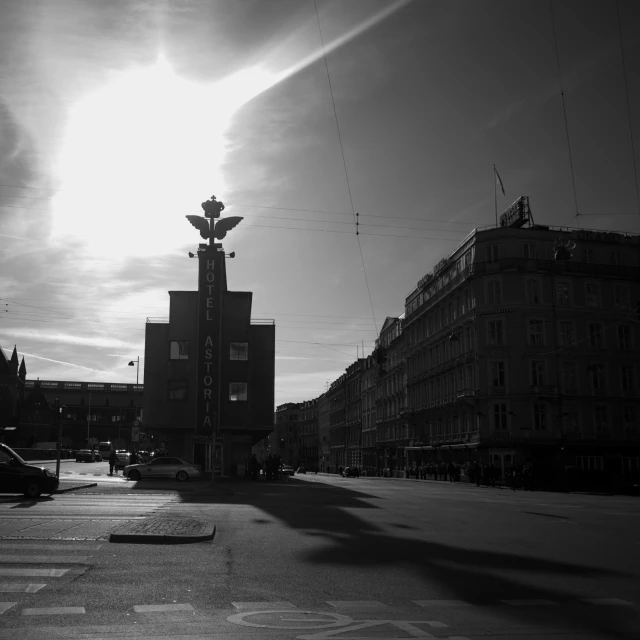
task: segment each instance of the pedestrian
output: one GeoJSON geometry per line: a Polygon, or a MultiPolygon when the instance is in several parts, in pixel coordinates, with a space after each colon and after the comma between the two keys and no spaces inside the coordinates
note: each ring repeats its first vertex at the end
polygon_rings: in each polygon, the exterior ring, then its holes
{"type": "Polygon", "coordinates": [[[130,454],[129,464],[132,465],[134,465],[138,463],[138,458],[136,453],[135,451],[130,454]]]}
{"type": "Polygon", "coordinates": [[[476,482],[476,486],[480,486],[483,475],[483,468],[482,464],[478,463],[476,466],[475,471],[476,482]]]}
{"type": "Polygon", "coordinates": [[[492,487],[495,487],[495,483],[496,469],[493,463],[494,462],[491,462],[487,471],[487,478],[488,484],[489,482],[492,487]]]}
{"type": "Polygon", "coordinates": [[[455,475],[456,471],[453,462],[449,462],[448,466],[447,467],[447,473],[449,477],[449,482],[452,483],[455,481],[455,475]]]}
{"type": "MultiPolygon", "coordinates": [[[[113,475],[114,468],[116,464],[117,460],[117,456],[115,450],[116,449],[112,449],[109,456],[109,464],[110,470],[109,475],[113,475]]],[[[116,476],[117,474],[117,468],[116,470],[116,476]]]]}

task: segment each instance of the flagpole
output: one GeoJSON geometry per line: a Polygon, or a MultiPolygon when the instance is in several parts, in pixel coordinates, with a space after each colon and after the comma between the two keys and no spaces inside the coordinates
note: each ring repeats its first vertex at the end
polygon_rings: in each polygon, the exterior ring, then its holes
{"type": "Polygon", "coordinates": [[[497,206],[497,189],[496,191],[497,182],[495,163],[493,166],[494,174],[493,185],[494,183],[494,200],[495,220],[496,228],[498,227],[497,206]]]}

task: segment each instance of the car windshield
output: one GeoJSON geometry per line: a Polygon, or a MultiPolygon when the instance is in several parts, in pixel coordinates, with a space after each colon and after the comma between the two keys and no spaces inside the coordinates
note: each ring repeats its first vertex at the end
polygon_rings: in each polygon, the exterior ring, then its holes
{"type": "Polygon", "coordinates": [[[24,465],[27,465],[26,461],[18,454],[9,447],[7,446],[3,446],[0,450],[8,454],[8,455],[24,465]]]}

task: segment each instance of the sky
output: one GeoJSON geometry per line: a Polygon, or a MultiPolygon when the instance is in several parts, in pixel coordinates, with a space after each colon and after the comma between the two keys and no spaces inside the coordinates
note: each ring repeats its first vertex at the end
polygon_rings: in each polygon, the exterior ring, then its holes
{"type": "Polygon", "coordinates": [[[638,190],[640,150],[640,4],[634,0],[382,0],[110,0],[25,0],[0,2],[0,347],[24,355],[29,379],[135,383],[137,371],[127,363],[140,357],[140,381],[144,382],[144,336],[147,319],[168,319],[169,291],[197,289],[197,261],[187,258],[202,239],[184,216],[201,213],[200,203],[214,194],[242,223],[225,238],[229,289],[253,292],[253,318],[276,320],[276,404],[317,398],[358,357],[369,354],[386,316],[398,316],[415,285],[474,228],[495,224],[494,163],[507,193],[497,192],[498,215],[520,196],[527,195],[537,224],[640,233],[638,190]]]}

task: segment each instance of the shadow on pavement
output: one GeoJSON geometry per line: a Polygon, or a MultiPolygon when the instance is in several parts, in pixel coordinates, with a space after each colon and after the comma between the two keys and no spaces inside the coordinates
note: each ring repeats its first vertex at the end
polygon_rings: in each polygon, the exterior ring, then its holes
{"type": "MultiPolygon", "coordinates": [[[[201,491],[182,495],[182,503],[243,504],[253,506],[290,527],[311,536],[325,538],[329,545],[305,551],[304,561],[313,564],[379,568],[404,566],[406,570],[424,578],[426,586],[435,582],[454,599],[481,605],[496,604],[501,600],[523,599],[550,600],[561,605],[554,607],[504,607],[501,611],[505,617],[536,626],[550,624],[599,632],[610,638],[630,638],[627,617],[635,613],[626,611],[624,607],[561,606],[565,603],[575,603],[576,594],[559,586],[536,586],[522,583],[517,577],[529,574],[545,575],[556,585],[561,584],[563,578],[576,577],[592,580],[605,577],[631,575],[620,572],[566,562],[484,549],[472,549],[424,539],[418,528],[398,523],[388,523],[388,527],[403,529],[401,538],[357,516],[350,509],[382,509],[385,498],[320,481],[311,483],[293,478],[286,481],[272,482],[239,482],[234,485],[236,493],[230,496],[207,496],[206,487],[201,491]],[[380,507],[370,504],[374,500],[380,500],[380,507]]],[[[269,524],[268,518],[255,519],[256,524],[269,524]]]]}

